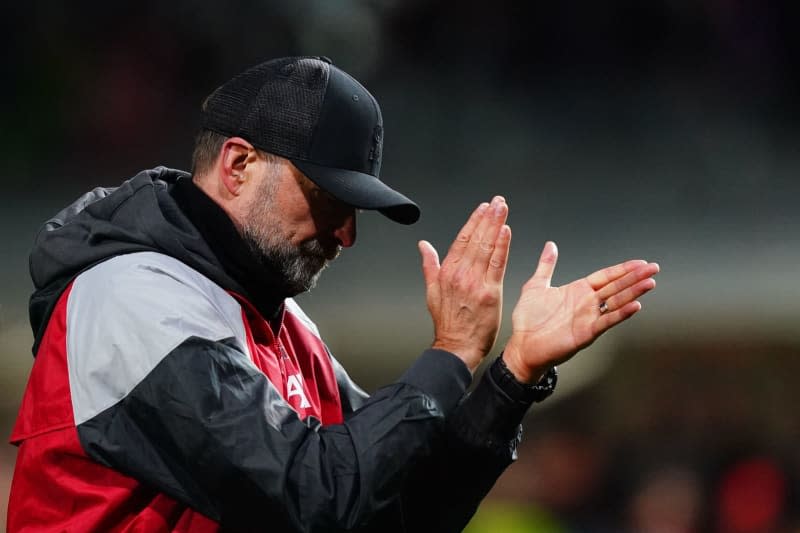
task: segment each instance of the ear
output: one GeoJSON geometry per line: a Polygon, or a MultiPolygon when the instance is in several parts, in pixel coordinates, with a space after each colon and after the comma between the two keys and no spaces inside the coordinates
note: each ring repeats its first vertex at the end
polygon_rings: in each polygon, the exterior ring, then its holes
{"type": "Polygon", "coordinates": [[[250,165],[257,159],[257,154],[253,146],[248,142],[240,137],[231,137],[226,140],[221,148],[220,163],[220,175],[221,181],[228,193],[234,196],[239,196],[249,176],[247,170],[250,165]]]}

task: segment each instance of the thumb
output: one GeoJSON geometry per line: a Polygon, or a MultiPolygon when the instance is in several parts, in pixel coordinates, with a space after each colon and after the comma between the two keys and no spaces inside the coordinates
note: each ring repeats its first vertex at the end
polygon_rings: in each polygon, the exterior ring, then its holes
{"type": "Polygon", "coordinates": [[[550,287],[551,281],[558,257],[558,249],[556,245],[553,241],[547,241],[544,246],[541,254],[537,268],[533,276],[529,282],[533,285],[541,287],[550,287]]]}
{"type": "Polygon", "coordinates": [[[419,249],[422,261],[422,270],[426,286],[428,286],[435,281],[440,269],[439,257],[435,248],[427,241],[423,240],[418,242],[418,249],[419,249]]]}

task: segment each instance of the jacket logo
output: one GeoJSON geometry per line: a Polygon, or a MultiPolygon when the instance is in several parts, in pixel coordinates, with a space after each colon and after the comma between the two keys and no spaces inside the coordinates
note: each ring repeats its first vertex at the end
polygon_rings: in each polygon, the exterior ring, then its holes
{"type": "Polygon", "coordinates": [[[300,408],[307,408],[311,406],[307,399],[304,390],[300,374],[288,375],[287,384],[287,401],[293,396],[300,396],[300,408]]]}

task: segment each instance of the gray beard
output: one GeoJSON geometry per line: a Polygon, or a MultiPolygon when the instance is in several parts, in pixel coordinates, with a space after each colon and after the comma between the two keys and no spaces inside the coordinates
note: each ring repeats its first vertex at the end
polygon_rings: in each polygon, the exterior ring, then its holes
{"type": "Polygon", "coordinates": [[[243,239],[258,262],[265,267],[274,271],[279,275],[284,286],[291,296],[310,290],[315,286],[321,273],[327,266],[329,262],[326,257],[324,248],[318,240],[311,240],[295,246],[269,228],[255,228],[248,224],[243,229],[243,239]]]}
{"type": "MultiPolygon", "coordinates": [[[[277,273],[288,293],[292,296],[314,288],[321,273],[327,266],[330,258],[335,258],[341,250],[341,245],[326,253],[325,247],[318,238],[295,245],[290,242],[289,237],[283,230],[280,217],[276,212],[273,199],[276,189],[276,180],[273,173],[261,185],[255,200],[251,206],[241,232],[243,239],[258,262],[267,269],[277,273]]],[[[274,167],[269,170],[274,173],[274,167]]]]}

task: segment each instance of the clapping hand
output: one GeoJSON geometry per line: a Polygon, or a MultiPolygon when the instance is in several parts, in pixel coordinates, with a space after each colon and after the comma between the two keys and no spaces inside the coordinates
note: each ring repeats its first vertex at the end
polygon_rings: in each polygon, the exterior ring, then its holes
{"type": "Polygon", "coordinates": [[[556,244],[550,241],[545,244],[535,273],[524,285],[512,315],[512,333],[503,353],[504,362],[520,382],[535,383],[550,368],[569,359],[581,349],[589,345],[606,331],[631,317],[641,309],[641,303],[636,299],[655,288],[653,276],[659,272],[659,264],[640,260],[630,260],[598,271],[564,286],[552,287],[551,282],[558,255],[556,244]]]}
{"type": "Polygon", "coordinates": [[[440,265],[437,252],[429,242],[420,240],[419,247],[422,258],[422,268],[425,281],[427,302],[434,326],[434,341],[432,347],[449,351],[464,361],[470,371],[474,371],[494,345],[500,325],[502,305],[502,293],[511,235],[510,228],[505,224],[508,213],[508,208],[503,197],[495,196],[491,203],[482,203],[473,213],[452,244],[445,259],[440,265]]]}

